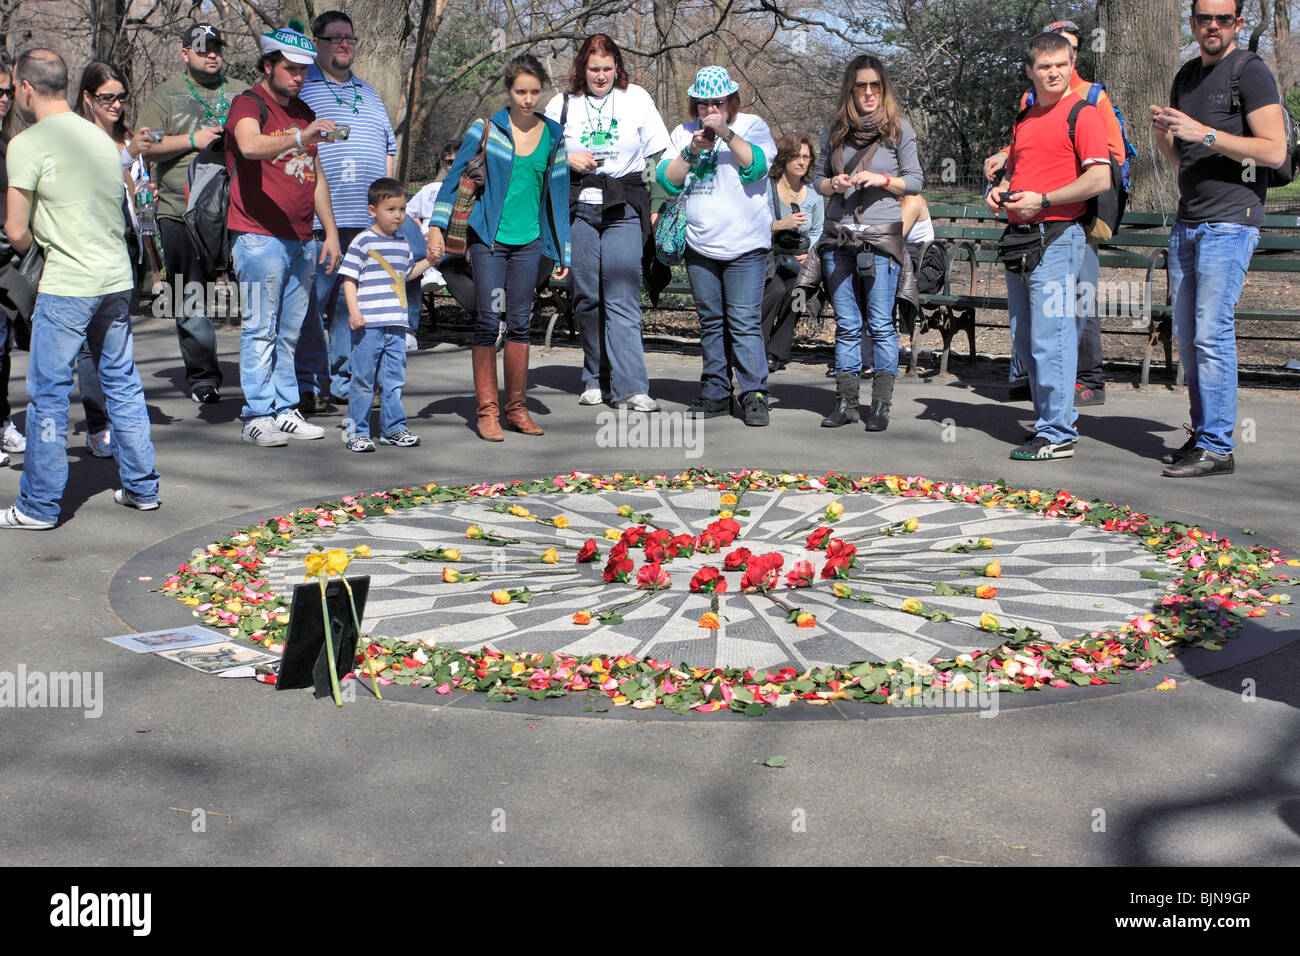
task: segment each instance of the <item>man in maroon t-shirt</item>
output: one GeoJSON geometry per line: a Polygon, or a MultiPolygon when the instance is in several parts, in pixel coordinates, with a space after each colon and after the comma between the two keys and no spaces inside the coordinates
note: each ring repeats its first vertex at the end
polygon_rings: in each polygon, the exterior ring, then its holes
{"type": "Polygon", "coordinates": [[[986,200],[994,213],[1006,212],[1010,222],[1003,243],[1016,246],[1021,258],[1007,262],[1008,311],[1011,316],[1015,350],[1025,364],[1037,417],[1034,437],[1011,453],[1012,460],[1041,461],[1072,457],[1078,434],[1075,425],[1078,415],[1073,402],[1077,358],[1076,291],[1085,238],[1078,220],[1085,214],[1087,200],[1107,190],[1110,184],[1110,155],[1101,114],[1069,90],[1072,59],[1070,43],[1058,33],[1044,33],[1031,40],[1025,56],[1027,72],[1035,88],[1035,102],[1015,128],[1007,168],[1010,183],[994,185],[986,200]],[[1076,111],[1074,138],[1070,137],[1069,116],[1076,111]]]}
{"type": "Polygon", "coordinates": [[[226,120],[226,163],[231,179],[228,227],[233,237],[232,260],[242,290],[246,290],[240,348],[240,376],[244,399],[242,440],[261,446],[287,445],[289,439],[322,439],[324,430],[305,421],[296,409],[299,399],[294,363],[295,348],[306,313],[316,262],[311,260],[313,213],[320,219],[326,234],[319,259],[333,271],[341,257],[328,186],[317,155],[317,146],[335,129],[335,122],[316,118],[312,110],[297,96],[316,53],[311,40],[297,30],[279,29],[261,36],[263,82],[233,100],[226,120]]]}

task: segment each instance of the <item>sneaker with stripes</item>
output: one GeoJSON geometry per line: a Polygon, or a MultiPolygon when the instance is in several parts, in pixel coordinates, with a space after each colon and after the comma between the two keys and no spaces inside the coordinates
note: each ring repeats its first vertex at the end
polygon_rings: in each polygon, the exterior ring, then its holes
{"type": "Polygon", "coordinates": [[[271,447],[287,445],[289,440],[287,435],[278,429],[275,422],[272,418],[264,416],[250,420],[244,426],[241,436],[242,440],[262,447],[271,447]]]}
{"type": "Polygon", "coordinates": [[[410,432],[409,430],[404,429],[392,435],[385,436],[381,436],[379,440],[381,444],[389,445],[399,447],[412,447],[420,445],[421,441],[420,437],[410,432]]]}
{"type": "Polygon", "coordinates": [[[281,432],[290,438],[304,440],[321,439],[324,435],[324,429],[320,427],[307,422],[296,408],[274,417],[274,426],[281,432]]]}

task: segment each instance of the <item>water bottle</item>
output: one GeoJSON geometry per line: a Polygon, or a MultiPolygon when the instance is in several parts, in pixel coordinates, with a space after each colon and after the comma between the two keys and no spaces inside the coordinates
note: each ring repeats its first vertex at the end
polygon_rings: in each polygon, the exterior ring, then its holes
{"type": "Polygon", "coordinates": [[[139,231],[142,236],[154,236],[157,232],[155,198],[154,188],[146,169],[143,169],[141,181],[135,195],[137,220],[139,224],[139,231]]]}

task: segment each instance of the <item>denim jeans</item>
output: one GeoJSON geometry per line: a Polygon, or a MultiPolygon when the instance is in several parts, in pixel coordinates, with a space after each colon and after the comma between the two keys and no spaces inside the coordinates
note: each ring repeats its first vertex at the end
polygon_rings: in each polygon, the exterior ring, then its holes
{"type": "Polygon", "coordinates": [[[1035,433],[1054,443],[1076,440],[1078,436],[1075,426],[1078,416],[1074,403],[1078,345],[1078,330],[1076,314],[1078,276],[1083,259],[1085,240],[1082,228],[1075,222],[1047,247],[1039,264],[1029,276],[1007,271],[1008,311],[1012,318],[1015,337],[1013,348],[1023,357],[1036,413],[1035,433]]]}
{"type": "MultiPolygon", "coordinates": [[[[295,369],[299,392],[312,392],[319,395],[330,393],[342,398],[348,395],[348,364],[351,348],[351,332],[337,261],[332,272],[327,272],[327,264],[319,262],[322,241],[313,238],[308,254],[314,273],[307,310],[301,330],[295,356],[295,369]]],[[[343,228],[339,230],[340,251],[344,256],[352,240],[363,230],[343,228]]]]}
{"type": "Polygon", "coordinates": [[[1169,281],[1172,298],[1172,331],[1179,344],[1179,355],[1189,394],[1191,422],[1198,446],[1220,455],[1233,452],[1233,433],[1237,412],[1237,357],[1235,333],[1235,310],[1259,236],[1259,227],[1228,223],[1177,224],[1171,232],[1169,252],[1169,281]]]}
{"type": "Polygon", "coordinates": [[[507,323],[506,341],[530,343],[531,313],[541,254],[540,238],[524,245],[511,245],[497,242],[489,246],[471,231],[468,252],[473,274],[478,318],[472,342],[475,347],[494,345],[502,317],[507,323]]]}
{"type": "Polygon", "coordinates": [[[299,395],[295,366],[295,351],[308,306],[314,266],[310,251],[317,246],[312,240],[284,239],[257,234],[242,234],[235,239],[232,251],[233,264],[239,281],[247,284],[248,294],[241,330],[240,353],[240,379],[245,401],[240,417],[245,421],[285,413],[297,406],[299,395]]]}
{"type": "MultiPolygon", "coordinates": [[[[1076,311],[1076,328],[1078,341],[1076,380],[1092,389],[1105,388],[1097,285],[1098,287],[1100,266],[1097,247],[1085,242],[1077,280],[1076,311]]],[[[1028,348],[1028,339],[1016,339],[1016,319],[1008,313],[1013,346],[1009,381],[1020,382],[1027,378],[1027,362],[1023,353],[1017,350],[1015,343],[1020,340],[1028,348]]]]}
{"type": "Polygon", "coordinates": [[[580,331],[584,354],[582,390],[600,389],[608,400],[620,401],[637,394],[648,394],[649,385],[642,341],[642,317],[640,299],[642,244],[642,230],[639,216],[632,204],[623,204],[611,219],[602,220],[601,206],[579,202],[571,229],[573,312],[580,331]]]}
{"type": "Polygon", "coordinates": [[[68,297],[39,293],[35,305],[27,382],[30,399],[26,421],[27,443],[18,501],[19,510],[30,517],[57,522],[68,475],[67,432],[74,363],[83,342],[87,342],[99,375],[114,436],[114,452],[124,490],[137,502],[157,501],[159,481],[142,383],[135,364],[129,314],[132,291],[128,290],[95,297],[68,297]]]}
{"type": "Polygon", "coordinates": [[[77,354],[76,363],[77,385],[86,419],[87,431],[93,434],[110,427],[105,395],[96,370],[95,361],[87,343],[83,343],[77,354]]]}
{"type": "MultiPolygon", "coordinates": [[[[403,221],[397,234],[407,239],[412,255],[411,262],[416,263],[427,255],[427,243],[425,235],[408,215],[403,221]]],[[[408,329],[413,333],[419,329],[422,301],[422,293],[419,274],[414,278],[406,283],[408,310],[408,329]]]]}
{"type": "Polygon", "coordinates": [[[900,265],[887,256],[875,255],[875,274],[873,278],[860,278],[856,271],[856,257],[852,252],[837,250],[823,252],[823,272],[836,319],[835,368],[838,372],[857,374],[863,369],[862,336],[865,312],[866,327],[873,344],[872,369],[898,375],[899,339],[893,316],[893,307],[900,271],[900,265]]]}
{"type": "Polygon", "coordinates": [[[761,324],[761,304],[769,252],[766,248],[753,250],[731,260],[717,260],[700,255],[688,247],[685,260],[699,318],[702,356],[701,395],[706,399],[719,400],[731,397],[733,373],[741,397],[755,391],[766,390],[767,368],[761,324]]]}
{"type": "Polygon", "coordinates": [[[350,363],[351,370],[348,409],[352,432],[356,436],[370,436],[370,416],[374,391],[378,388],[381,398],[379,414],[380,435],[391,436],[407,429],[407,422],[401,400],[406,374],[405,326],[390,325],[350,330],[353,344],[350,363]]]}

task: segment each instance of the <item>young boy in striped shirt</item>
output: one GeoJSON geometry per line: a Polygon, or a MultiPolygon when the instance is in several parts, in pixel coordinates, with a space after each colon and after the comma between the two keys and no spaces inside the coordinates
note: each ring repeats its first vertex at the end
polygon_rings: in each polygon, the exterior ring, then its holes
{"type": "Polygon", "coordinates": [[[371,404],[376,387],[380,394],[379,423],[381,444],[408,447],[420,445],[420,438],[409,431],[401,402],[406,370],[405,336],[407,331],[406,282],[431,267],[427,258],[412,263],[411,245],[398,232],[406,214],[406,190],[392,178],[379,178],[368,187],[368,211],[374,223],[352,241],[340,267],[352,336],[348,417],[342,441],[353,452],[374,452],[376,447],[370,436],[371,404]]]}

